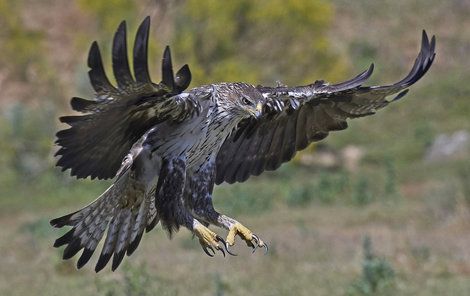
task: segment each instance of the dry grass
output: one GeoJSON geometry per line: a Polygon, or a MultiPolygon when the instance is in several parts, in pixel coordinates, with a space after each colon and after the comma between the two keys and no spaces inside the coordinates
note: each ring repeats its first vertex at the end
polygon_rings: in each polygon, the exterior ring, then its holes
{"type": "MultiPolygon", "coordinates": [[[[266,257],[262,252],[252,254],[241,242],[235,249],[239,256],[226,258],[219,257],[211,258],[204,255],[198,244],[187,231],[180,231],[170,242],[160,228],[146,236],[138,250],[118,271],[113,273],[107,270],[96,275],[90,265],[79,271],[75,270],[73,261],[60,261],[60,252],[52,248],[52,241],[58,233],[47,226],[47,219],[57,214],[47,210],[3,215],[0,220],[3,229],[0,235],[0,251],[3,255],[0,267],[0,295],[27,295],[33,290],[42,295],[96,295],[96,293],[112,295],[154,295],[158,292],[164,295],[242,295],[248,294],[271,295],[344,295],[354,280],[360,276],[362,255],[361,242],[365,234],[370,236],[378,253],[386,258],[394,268],[397,275],[394,291],[400,295],[465,295],[470,289],[470,216],[466,207],[458,202],[453,211],[439,216],[430,211],[429,207],[439,207],[439,201],[425,201],[426,192],[420,191],[417,197],[409,196],[391,206],[384,203],[374,203],[365,207],[348,207],[340,205],[312,205],[299,209],[291,209],[281,205],[271,211],[255,215],[238,217],[269,242],[271,249],[266,257]]],[[[410,191],[409,186],[403,187],[403,192],[410,191]]]]}
{"type": "MultiPolygon", "coordinates": [[[[361,277],[363,236],[370,236],[377,254],[389,262],[395,272],[394,285],[386,293],[393,295],[470,295],[470,199],[467,173],[457,174],[457,165],[468,163],[470,156],[451,164],[423,165],[422,159],[426,144],[439,133],[470,128],[468,95],[469,61],[468,56],[470,8],[468,1],[404,0],[374,2],[333,0],[337,6],[335,23],[331,31],[331,40],[336,48],[350,58],[351,69],[360,70],[375,60],[378,70],[372,81],[392,81],[401,76],[416,54],[420,31],[424,28],[438,37],[436,64],[427,76],[415,86],[405,102],[392,106],[378,116],[351,122],[348,131],[332,134],[327,140],[329,145],[340,149],[349,143],[360,146],[366,151],[366,158],[343,191],[333,190],[342,179],[340,175],[317,174],[294,166],[284,167],[278,174],[254,179],[240,186],[224,187],[217,191],[219,208],[243,222],[269,243],[271,251],[265,257],[261,252],[253,255],[241,242],[236,248],[239,257],[207,257],[188,231],[182,230],[170,241],[159,227],[145,236],[138,250],[114,273],[107,269],[96,275],[92,264],[77,272],[73,261],[61,261],[61,250],[52,249],[53,240],[61,234],[49,226],[48,220],[75,209],[93,199],[106,184],[96,185],[86,181],[76,182],[57,178],[57,172],[43,178],[45,182],[26,182],[20,175],[18,188],[13,188],[11,178],[0,178],[0,204],[0,295],[125,295],[348,295],[352,284],[361,277]],[[393,159],[396,197],[385,197],[387,173],[383,161],[386,157],[393,159]],[[358,190],[355,185],[360,178],[367,180],[365,192],[374,198],[363,202],[353,202],[358,190]],[[319,185],[323,177],[333,182],[319,185]]],[[[57,84],[71,94],[86,93],[86,68],[83,63],[89,41],[97,38],[92,16],[84,14],[74,3],[65,5],[64,1],[50,0],[36,1],[26,0],[24,15],[28,26],[44,32],[44,47],[62,49],[50,52],[51,68],[58,73],[57,84]],[[76,79],[76,91],[69,85],[76,79]]],[[[32,84],[8,85],[2,81],[0,101],[6,103],[20,99],[39,99],[23,93],[31,92],[32,84]],[[23,92],[15,95],[12,89],[23,92]]],[[[140,7],[151,7],[153,1],[141,0],[140,7]]],[[[138,16],[156,13],[142,8],[138,16]]],[[[63,100],[56,103],[65,105],[65,96],[60,95],[63,100]]]]}

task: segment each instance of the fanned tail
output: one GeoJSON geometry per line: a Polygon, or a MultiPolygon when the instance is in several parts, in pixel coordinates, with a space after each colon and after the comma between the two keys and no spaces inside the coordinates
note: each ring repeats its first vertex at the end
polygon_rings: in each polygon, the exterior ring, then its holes
{"type": "Polygon", "coordinates": [[[83,249],[82,253],[77,263],[77,268],[83,267],[90,259],[107,229],[107,235],[103,245],[102,251],[95,268],[96,273],[104,268],[113,255],[112,270],[114,271],[120,264],[125,254],[131,255],[138,246],[142,237],[144,230],[149,231],[153,229],[159,220],[156,212],[154,191],[147,192],[135,190],[136,186],[126,172],[98,198],[93,202],[80,210],[50,221],[51,225],[58,228],[66,226],[73,226],[70,230],[55,241],[54,248],[66,245],[63,255],[63,259],[70,259],[83,249]]]}

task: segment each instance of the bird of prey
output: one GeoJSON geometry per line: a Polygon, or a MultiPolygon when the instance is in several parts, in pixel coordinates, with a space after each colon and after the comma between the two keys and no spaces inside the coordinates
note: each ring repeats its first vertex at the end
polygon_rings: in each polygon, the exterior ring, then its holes
{"type": "Polygon", "coordinates": [[[256,86],[242,82],[209,84],[186,90],[192,80],[189,68],[186,64],[174,74],[169,47],[165,49],[162,61],[162,79],[160,83],[152,83],[148,69],[147,55],[150,21],[148,16],[138,28],[133,49],[133,72],[129,67],[125,21],[120,24],[114,36],[112,50],[112,67],[117,85],[111,84],[105,73],[98,45],[94,41],[88,55],[89,77],[96,94],[95,99],[72,98],[70,107],[83,114],[60,117],[61,121],[71,127],[58,132],[56,142],[60,147],[56,154],[61,157],[56,164],[78,178],[105,179],[114,178],[114,183],[92,203],[77,211],[51,221],[54,227],[72,226],[70,230],[55,241],[54,247],[66,245],[62,257],[67,260],[83,250],[76,265],[79,269],[87,263],[106,233],[95,271],[100,271],[112,258],[112,271],[118,267],[125,254],[130,255],[136,250],[144,232],[152,230],[159,222],[171,234],[183,226],[193,233],[207,254],[212,256],[217,252],[233,254],[230,249],[238,235],[252,249],[267,248],[267,244],[240,222],[215,210],[212,201],[214,184],[241,182],[267,171],[275,170],[311,143],[326,138],[330,131],[346,130],[348,119],[372,115],[378,110],[403,97],[411,86],[427,72],[435,58],[435,36],[430,39],[423,30],[420,51],[409,74],[397,83],[383,86],[363,86],[373,72],[373,64],[365,71],[350,80],[336,84],[330,84],[321,80],[302,86],[256,86]],[[225,239],[209,229],[209,225],[220,227],[229,232],[225,239]]]}

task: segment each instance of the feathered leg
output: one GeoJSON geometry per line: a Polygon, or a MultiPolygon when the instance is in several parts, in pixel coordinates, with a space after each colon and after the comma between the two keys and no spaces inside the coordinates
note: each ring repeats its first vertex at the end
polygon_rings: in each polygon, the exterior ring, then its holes
{"type": "Polygon", "coordinates": [[[198,171],[187,177],[186,182],[184,197],[185,206],[192,212],[195,217],[207,224],[212,224],[226,229],[229,231],[226,239],[226,244],[227,250],[230,254],[235,255],[228,250],[228,246],[233,246],[237,235],[245,241],[248,246],[252,247],[254,252],[258,248],[264,248],[267,252],[268,246],[259,237],[246,227],[236,220],[220,213],[215,210],[213,206],[212,199],[214,168],[213,164],[209,163],[198,171]]]}
{"type": "Polygon", "coordinates": [[[162,225],[168,232],[171,236],[173,232],[177,231],[180,226],[185,226],[197,236],[202,247],[206,254],[212,257],[217,249],[225,255],[226,244],[223,239],[192,216],[188,209],[184,206],[183,197],[186,179],[186,162],[184,156],[163,161],[157,186],[156,193],[156,206],[162,225]]]}

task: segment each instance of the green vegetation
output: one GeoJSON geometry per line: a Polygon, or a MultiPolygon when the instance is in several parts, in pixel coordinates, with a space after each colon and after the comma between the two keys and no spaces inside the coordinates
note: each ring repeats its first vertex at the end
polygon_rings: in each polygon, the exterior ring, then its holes
{"type": "Polygon", "coordinates": [[[144,264],[135,267],[125,264],[123,267],[123,271],[122,278],[118,279],[106,279],[96,278],[97,292],[101,295],[111,296],[126,295],[140,296],[155,295],[176,295],[176,293],[171,291],[171,287],[160,280],[155,278],[150,275],[147,268],[144,264]]]}
{"type": "Polygon", "coordinates": [[[85,11],[92,14],[94,19],[98,22],[99,27],[104,36],[110,38],[112,34],[116,29],[117,24],[123,20],[126,20],[129,15],[134,15],[137,9],[136,5],[134,1],[122,0],[95,1],[91,0],[77,0],[79,6],[85,11]]]}
{"type": "Polygon", "coordinates": [[[370,295],[395,295],[396,291],[393,290],[395,274],[393,269],[386,259],[378,257],[374,254],[372,244],[370,237],[366,236],[363,241],[363,249],[364,257],[362,265],[362,274],[360,279],[353,283],[348,291],[348,295],[361,295],[365,296],[370,295]]]}
{"type": "Polygon", "coordinates": [[[41,295],[248,295],[469,295],[469,271],[470,155],[430,164],[422,159],[437,135],[463,129],[470,132],[470,61],[465,50],[470,42],[468,20],[470,7],[461,1],[418,0],[356,1],[352,4],[346,0],[247,1],[184,0],[178,1],[100,1],[78,0],[55,5],[50,1],[0,0],[0,199],[0,253],[0,295],[29,295],[32,290],[41,295]],[[305,165],[299,160],[240,184],[218,186],[215,191],[216,208],[241,220],[270,244],[269,255],[251,254],[241,242],[235,248],[238,258],[207,258],[189,232],[183,230],[170,241],[159,227],[146,235],[136,253],[115,273],[105,270],[97,276],[89,266],[77,272],[72,261],[61,261],[61,251],[52,248],[52,241],[63,232],[50,228],[48,220],[89,203],[109,185],[109,181],[75,180],[54,167],[54,133],[62,127],[56,118],[71,111],[67,102],[72,95],[92,96],[86,74],[86,52],[91,40],[98,40],[110,74],[111,67],[109,50],[113,32],[122,19],[127,19],[129,40],[133,37],[137,25],[147,15],[152,15],[152,28],[150,65],[154,80],[158,80],[159,66],[163,45],[171,45],[176,67],[188,62],[194,76],[193,85],[221,80],[273,84],[278,80],[287,84],[311,83],[316,79],[326,79],[333,82],[345,79],[364,69],[373,61],[377,64],[372,83],[393,82],[407,72],[417,50],[421,28],[438,37],[436,63],[427,76],[414,87],[406,98],[382,111],[376,116],[350,121],[348,130],[331,134],[324,142],[333,150],[340,151],[349,144],[364,150],[364,157],[352,171],[343,167],[326,169],[305,165]],[[360,243],[365,234],[363,252],[361,256],[360,243]]]}
{"type": "Polygon", "coordinates": [[[174,50],[182,61],[190,63],[194,76],[194,84],[207,83],[218,81],[245,81],[253,83],[272,83],[277,80],[287,83],[311,83],[315,76],[327,79],[337,79],[345,73],[346,67],[345,62],[330,44],[327,33],[334,19],[333,7],[331,3],[322,0],[306,1],[284,1],[250,0],[226,2],[211,0],[204,1],[190,0],[182,8],[181,13],[176,15],[174,50]],[[275,35],[271,33],[273,27],[277,28],[275,35]],[[298,40],[302,40],[302,46],[298,47],[298,40]]]}
{"type": "Polygon", "coordinates": [[[28,80],[28,75],[27,71],[30,65],[36,65],[41,63],[44,57],[40,49],[43,37],[40,31],[26,28],[17,16],[22,9],[22,4],[20,1],[8,0],[0,2],[0,33],[2,37],[2,54],[0,57],[0,64],[2,68],[7,67],[10,73],[14,75],[16,79],[24,80],[28,80]]]}

